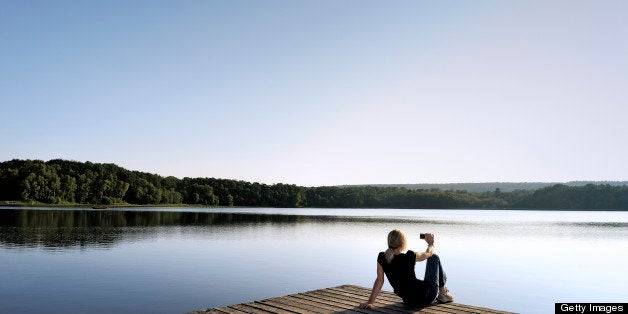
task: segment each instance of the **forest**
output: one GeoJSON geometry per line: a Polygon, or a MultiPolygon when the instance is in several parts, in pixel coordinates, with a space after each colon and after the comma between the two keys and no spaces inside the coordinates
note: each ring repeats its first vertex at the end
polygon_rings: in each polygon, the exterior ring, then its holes
{"type": "Polygon", "coordinates": [[[339,208],[416,208],[447,209],[464,208],[586,210],[628,210],[628,185],[592,184],[573,186],[557,184],[536,189],[517,189],[510,191],[502,191],[498,188],[492,191],[477,192],[449,189],[416,189],[392,186],[333,186],[307,187],[288,184],[276,184],[270,185],[254,182],[212,178],[189,178],[163,177],[159,175],[125,169],[114,164],[104,164],[56,159],[45,162],[40,160],[21,160],[16,159],[0,163],[0,201],[26,203],[60,204],[153,205],[165,204],[217,206],[282,207],[339,208]]]}

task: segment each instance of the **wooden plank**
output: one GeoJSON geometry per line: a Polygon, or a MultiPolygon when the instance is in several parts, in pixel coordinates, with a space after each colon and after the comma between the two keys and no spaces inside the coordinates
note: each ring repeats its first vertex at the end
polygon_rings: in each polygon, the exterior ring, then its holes
{"type": "MultiPolygon", "coordinates": [[[[319,297],[309,295],[299,294],[298,296],[294,296],[296,297],[321,304],[333,308],[335,312],[336,311],[345,310],[349,309],[348,307],[323,299],[319,297]]],[[[357,310],[353,310],[353,312],[357,313],[361,313],[363,312],[357,310]]]]}
{"type": "MultiPolygon", "coordinates": [[[[376,301],[383,301],[388,302],[397,303],[402,307],[406,307],[404,306],[401,298],[395,295],[391,297],[385,294],[380,293],[380,294],[376,299],[376,301]]],[[[353,291],[345,289],[346,290],[342,290],[342,292],[347,293],[351,293],[358,296],[365,299],[363,302],[367,300],[370,296],[371,292],[369,290],[368,292],[364,291],[353,291]]],[[[334,291],[338,290],[335,288],[329,288],[330,290],[334,291]]]]}
{"type": "Polygon", "coordinates": [[[192,312],[187,313],[189,314],[238,314],[247,313],[245,312],[227,307],[221,307],[219,308],[211,308],[203,310],[199,310],[192,312]]]}
{"type": "Polygon", "coordinates": [[[272,312],[264,311],[264,310],[254,307],[249,306],[246,304],[235,304],[228,307],[232,308],[246,312],[246,313],[261,314],[274,313],[272,312]]]}
{"type": "Polygon", "coordinates": [[[436,305],[432,305],[427,308],[432,309],[434,309],[445,312],[449,313],[458,314],[466,314],[477,313],[477,312],[466,310],[455,306],[455,305],[438,304],[436,305]]]}
{"type": "MultiPolygon", "coordinates": [[[[319,292],[315,292],[315,294],[325,298],[325,299],[336,302],[340,304],[343,304],[351,308],[358,308],[360,303],[364,302],[364,300],[357,299],[353,297],[348,297],[340,295],[337,295],[333,293],[325,291],[321,291],[319,292]]],[[[396,311],[381,307],[374,307],[369,310],[380,313],[393,314],[399,314],[399,311],[396,311]]]]}
{"type": "MultiPolygon", "coordinates": [[[[341,289],[344,291],[357,293],[366,294],[370,295],[371,291],[371,289],[367,289],[356,287],[351,286],[348,286],[344,287],[335,287],[331,289],[341,289]]],[[[401,297],[400,297],[393,293],[388,291],[382,290],[381,290],[379,296],[383,296],[389,298],[390,298],[401,301],[401,297]]]]}
{"type": "Polygon", "coordinates": [[[260,303],[258,301],[254,302],[246,303],[244,305],[250,306],[251,307],[258,308],[258,309],[272,313],[281,314],[294,314],[297,312],[293,312],[278,308],[260,303]]]}
{"type": "MultiPolygon", "coordinates": [[[[399,306],[404,307],[407,312],[413,312],[419,310],[427,313],[440,312],[467,314],[470,312],[456,308],[439,308],[438,306],[434,306],[426,307],[421,309],[417,308],[409,308],[402,305],[402,299],[399,297],[393,294],[380,293],[376,300],[386,304],[399,304],[399,306]]],[[[370,296],[370,291],[363,289],[352,289],[349,287],[345,287],[344,291],[351,291],[356,294],[360,294],[366,297],[370,296]]],[[[335,288],[328,288],[331,289],[337,289],[335,288]]]]}
{"type": "Polygon", "coordinates": [[[437,314],[446,314],[450,312],[443,311],[429,307],[425,307],[427,308],[414,308],[408,313],[418,313],[437,314]]]}
{"type": "Polygon", "coordinates": [[[286,299],[291,300],[293,299],[295,303],[298,302],[299,304],[303,304],[314,307],[319,309],[325,313],[329,313],[335,311],[341,310],[341,308],[337,307],[335,307],[325,304],[309,300],[295,296],[290,295],[283,298],[286,299]]]}
{"type": "Polygon", "coordinates": [[[375,311],[367,309],[361,309],[356,306],[353,306],[337,302],[331,300],[325,296],[316,294],[313,292],[308,292],[307,295],[303,294],[300,294],[300,297],[306,298],[314,301],[319,302],[333,306],[339,308],[343,310],[348,310],[352,312],[361,313],[375,314],[379,314],[380,312],[375,311]]]}
{"type": "Polygon", "coordinates": [[[263,301],[266,302],[270,302],[278,307],[281,305],[292,308],[298,309],[299,311],[303,311],[303,313],[313,313],[322,314],[329,313],[334,310],[332,308],[326,310],[320,307],[311,304],[307,304],[304,300],[299,300],[295,301],[286,297],[276,298],[263,301]]]}
{"type": "Polygon", "coordinates": [[[294,305],[285,304],[271,299],[257,301],[254,303],[258,303],[288,311],[301,314],[308,313],[308,311],[294,305]]]}
{"type": "MultiPolygon", "coordinates": [[[[338,286],[343,289],[347,289],[348,290],[365,292],[370,294],[371,293],[371,289],[366,288],[353,285],[344,285],[342,286],[338,286]]],[[[380,292],[380,296],[385,296],[395,298],[401,300],[401,298],[392,292],[387,291],[385,290],[381,290],[380,292]]]]}
{"type": "Polygon", "coordinates": [[[482,308],[473,309],[467,308],[463,306],[462,307],[460,303],[449,303],[445,304],[439,304],[430,306],[429,309],[438,309],[447,313],[461,313],[466,314],[475,313],[490,314],[494,314],[491,312],[487,312],[482,308]]]}
{"type": "Polygon", "coordinates": [[[319,291],[315,292],[316,294],[329,296],[334,298],[341,299],[357,306],[358,305],[366,300],[356,295],[346,294],[347,293],[338,292],[331,290],[321,290],[323,291],[319,291]]]}
{"type": "Polygon", "coordinates": [[[423,309],[407,307],[400,302],[398,302],[402,300],[400,298],[396,297],[397,300],[394,301],[382,299],[378,301],[379,303],[378,305],[376,302],[376,306],[370,309],[378,312],[382,312],[390,314],[395,313],[414,313],[418,311],[421,313],[430,313],[437,314],[448,313],[441,310],[443,309],[423,308],[423,309]]]}
{"type": "Polygon", "coordinates": [[[200,314],[211,313],[209,312],[215,310],[213,309],[207,309],[203,310],[198,310],[184,313],[187,314],[200,314]]]}
{"type": "Polygon", "coordinates": [[[356,307],[361,303],[365,301],[363,300],[357,299],[344,297],[340,295],[336,295],[332,293],[328,292],[321,291],[317,291],[312,293],[311,294],[311,295],[326,299],[327,300],[332,301],[336,303],[341,304],[348,306],[352,306],[356,307]]]}
{"type": "MultiPolygon", "coordinates": [[[[390,310],[396,311],[398,313],[407,313],[407,308],[403,303],[395,301],[391,301],[377,298],[375,306],[377,308],[384,308],[390,310]]],[[[353,299],[358,301],[358,304],[366,302],[370,296],[370,292],[368,295],[364,294],[359,296],[358,293],[348,293],[343,290],[339,290],[334,288],[329,288],[324,291],[336,294],[340,296],[351,296],[353,299]]]]}
{"type": "Polygon", "coordinates": [[[481,307],[475,306],[459,303],[446,303],[449,304],[454,305],[459,307],[469,309],[467,310],[477,311],[474,313],[486,313],[505,314],[512,314],[512,312],[508,312],[481,307]]]}
{"type": "MultiPolygon", "coordinates": [[[[403,303],[402,299],[398,296],[392,293],[385,291],[381,291],[377,298],[377,299],[381,299],[403,303]]],[[[351,293],[359,294],[360,295],[370,297],[371,291],[370,289],[355,289],[351,287],[345,287],[341,290],[351,293]]],[[[337,289],[335,288],[329,288],[332,289],[337,289]]]]}
{"type": "Polygon", "coordinates": [[[437,307],[446,309],[454,313],[459,313],[463,314],[474,313],[483,313],[473,309],[471,309],[463,307],[458,304],[454,303],[446,303],[444,304],[439,304],[434,307],[437,307]]]}
{"type": "Polygon", "coordinates": [[[482,307],[474,306],[466,304],[460,304],[466,307],[478,309],[485,311],[485,313],[490,313],[507,314],[513,314],[513,312],[504,311],[498,310],[482,307]]]}
{"type": "Polygon", "coordinates": [[[366,294],[365,293],[348,291],[340,289],[332,288],[328,288],[322,291],[329,292],[339,295],[350,297],[355,300],[361,301],[362,302],[367,300],[363,300],[366,295],[366,298],[370,297],[370,293],[366,294]]]}
{"type": "Polygon", "coordinates": [[[347,303],[338,302],[324,295],[318,294],[318,292],[307,293],[307,296],[301,296],[303,297],[307,297],[313,300],[317,300],[326,304],[334,306],[346,311],[346,310],[358,313],[379,314],[379,312],[375,312],[371,310],[367,309],[361,309],[356,306],[345,304],[347,303]]]}
{"type": "Polygon", "coordinates": [[[247,313],[243,311],[228,307],[222,307],[214,309],[216,310],[223,313],[232,314],[238,314],[247,313]]]}

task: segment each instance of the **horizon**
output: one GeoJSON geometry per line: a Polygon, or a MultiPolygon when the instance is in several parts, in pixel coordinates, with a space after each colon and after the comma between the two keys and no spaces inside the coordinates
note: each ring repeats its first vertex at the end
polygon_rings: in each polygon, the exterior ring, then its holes
{"type": "Polygon", "coordinates": [[[401,1],[392,4],[369,1],[323,2],[247,1],[209,2],[110,1],[102,4],[64,0],[48,3],[4,2],[0,11],[0,116],[4,118],[0,126],[0,159],[57,159],[111,163],[127,169],[175,177],[210,177],[270,184],[280,183],[310,186],[397,184],[514,183],[558,183],[578,181],[622,182],[628,178],[628,165],[622,158],[628,154],[628,105],[628,58],[628,25],[626,1],[557,1],[547,2],[450,1],[428,2],[401,1]],[[427,182],[423,183],[364,183],[360,182],[427,182]]]}

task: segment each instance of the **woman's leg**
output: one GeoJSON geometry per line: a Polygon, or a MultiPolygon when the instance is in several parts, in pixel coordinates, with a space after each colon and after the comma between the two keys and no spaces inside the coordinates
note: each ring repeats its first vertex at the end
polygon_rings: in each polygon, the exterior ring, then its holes
{"type": "Polygon", "coordinates": [[[433,254],[426,262],[426,268],[424,277],[424,281],[429,285],[430,289],[428,289],[428,298],[430,303],[435,300],[438,295],[440,287],[444,287],[447,281],[447,277],[445,273],[441,264],[440,259],[437,254],[433,254]]]}
{"type": "Polygon", "coordinates": [[[437,284],[437,287],[444,287],[447,281],[447,277],[444,271],[438,255],[434,254],[429,258],[427,259],[426,264],[426,268],[424,277],[424,281],[430,283],[437,284]]]}

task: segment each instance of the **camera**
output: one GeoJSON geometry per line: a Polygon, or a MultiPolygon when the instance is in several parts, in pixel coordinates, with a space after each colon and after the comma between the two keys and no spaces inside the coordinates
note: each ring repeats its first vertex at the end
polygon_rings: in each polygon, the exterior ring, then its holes
{"type": "Polygon", "coordinates": [[[420,233],[420,239],[425,239],[425,235],[427,234],[423,233],[420,233]]]}

